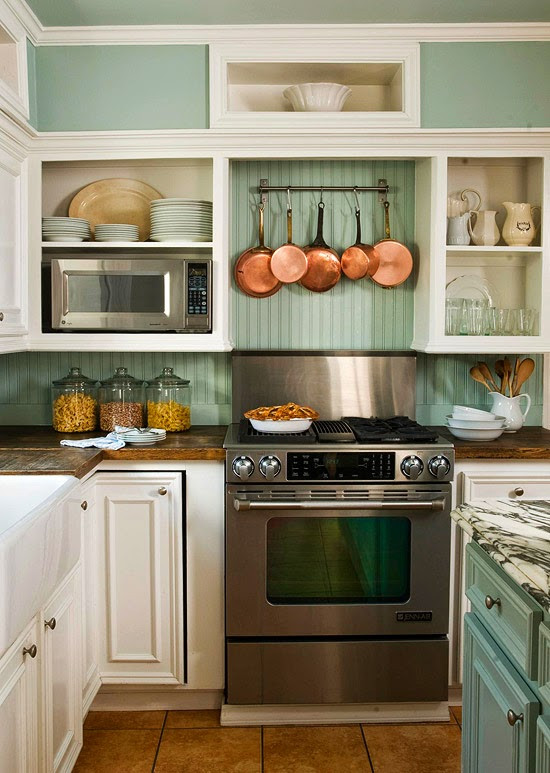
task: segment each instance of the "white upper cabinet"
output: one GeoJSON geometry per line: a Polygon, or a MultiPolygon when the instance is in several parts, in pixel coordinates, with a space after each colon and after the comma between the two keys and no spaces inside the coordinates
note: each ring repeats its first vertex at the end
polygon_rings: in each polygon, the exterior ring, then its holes
{"type": "Polygon", "coordinates": [[[27,121],[29,117],[29,106],[27,64],[27,44],[25,31],[7,4],[1,2],[0,7],[0,109],[20,121],[27,121]]]}
{"type": "Polygon", "coordinates": [[[356,129],[391,127],[418,127],[420,123],[419,45],[415,43],[394,44],[369,41],[359,38],[355,40],[314,40],[305,29],[302,38],[293,43],[262,41],[258,42],[213,44],[210,48],[211,128],[239,127],[251,129],[274,127],[303,130],[314,128],[333,129],[339,128],[356,129]],[[295,111],[283,93],[289,86],[305,83],[335,83],[350,88],[350,93],[341,110],[295,111]]]}

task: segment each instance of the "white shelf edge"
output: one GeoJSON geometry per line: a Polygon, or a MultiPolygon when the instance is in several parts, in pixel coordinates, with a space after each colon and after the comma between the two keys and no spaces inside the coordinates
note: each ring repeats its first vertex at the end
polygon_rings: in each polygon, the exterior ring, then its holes
{"type": "Polygon", "coordinates": [[[455,245],[446,245],[445,247],[447,254],[451,253],[472,254],[481,253],[512,254],[535,253],[542,253],[542,247],[536,246],[528,246],[522,247],[501,245],[497,246],[455,245]]]}
{"type": "Polygon", "coordinates": [[[544,353],[549,351],[550,344],[539,336],[519,336],[515,337],[503,336],[447,336],[448,340],[442,339],[423,341],[414,340],[411,345],[411,349],[428,353],[451,354],[495,354],[512,353],[516,354],[531,353],[544,353]]]}
{"type": "Polygon", "coordinates": [[[234,347],[231,341],[216,334],[168,334],[156,333],[132,334],[116,333],[104,334],[94,333],[59,334],[47,333],[27,339],[25,348],[32,351],[134,351],[157,352],[230,352],[234,347]]]}
{"type": "Polygon", "coordinates": [[[158,249],[169,248],[192,249],[213,249],[213,242],[166,241],[136,242],[132,241],[124,242],[75,241],[74,241],[47,241],[42,243],[42,250],[55,249],[118,249],[158,249]]]}

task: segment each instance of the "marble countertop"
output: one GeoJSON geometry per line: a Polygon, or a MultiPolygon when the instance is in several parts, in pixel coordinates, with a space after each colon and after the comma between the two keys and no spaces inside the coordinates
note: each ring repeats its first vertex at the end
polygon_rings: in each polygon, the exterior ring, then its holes
{"type": "Polygon", "coordinates": [[[550,612],[550,501],[544,500],[523,501],[492,499],[490,500],[476,500],[459,506],[450,514],[454,521],[492,558],[500,565],[502,569],[543,607],[550,612]]]}

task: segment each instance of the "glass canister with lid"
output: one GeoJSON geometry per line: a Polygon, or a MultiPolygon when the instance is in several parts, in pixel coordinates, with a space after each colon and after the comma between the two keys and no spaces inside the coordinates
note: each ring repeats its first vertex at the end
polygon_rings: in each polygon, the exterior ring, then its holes
{"type": "Polygon", "coordinates": [[[164,429],[170,432],[178,432],[187,430],[191,427],[190,414],[190,380],[183,379],[176,375],[171,367],[165,367],[160,375],[148,382],[147,393],[147,404],[148,426],[155,428],[164,429]]]}
{"type": "Polygon", "coordinates": [[[113,376],[100,382],[99,395],[99,403],[100,425],[101,430],[109,432],[113,431],[116,425],[127,427],[143,427],[145,414],[144,405],[144,390],[145,382],[130,375],[125,367],[118,367],[113,376]]]}
{"type": "Polygon", "coordinates": [[[97,381],[82,374],[80,367],[71,367],[69,372],[65,377],[52,381],[52,422],[54,430],[66,433],[89,432],[95,430],[97,426],[98,399],[97,381]]]}

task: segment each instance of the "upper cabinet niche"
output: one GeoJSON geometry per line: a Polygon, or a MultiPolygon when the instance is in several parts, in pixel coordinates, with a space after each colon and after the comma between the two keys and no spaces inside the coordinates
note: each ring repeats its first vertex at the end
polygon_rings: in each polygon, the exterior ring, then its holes
{"type": "Polygon", "coordinates": [[[25,33],[21,26],[4,2],[0,6],[0,109],[20,121],[27,121],[29,117],[29,103],[27,69],[27,45],[25,33]]]}
{"type": "Polygon", "coordinates": [[[420,126],[419,44],[396,45],[354,41],[323,41],[288,43],[214,44],[210,50],[210,72],[211,92],[210,111],[212,128],[262,128],[277,127],[289,129],[320,128],[335,128],[362,129],[372,127],[416,127],[420,126]],[[349,87],[351,92],[340,111],[295,111],[283,93],[289,86],[305,83],[334,83],[349,87]]]}

